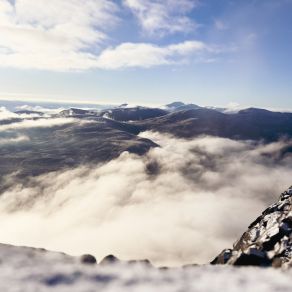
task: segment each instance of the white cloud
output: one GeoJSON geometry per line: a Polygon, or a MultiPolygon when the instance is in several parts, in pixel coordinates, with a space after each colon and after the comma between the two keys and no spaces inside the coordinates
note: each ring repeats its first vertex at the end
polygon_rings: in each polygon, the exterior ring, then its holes
{"type": "Polygon", "coordinates": [[[131,9],[133,13],[137,18],[144,31],[152,35],[162,35],[175,33],[180,32],[186,33],[193,29],[195,29],[197,25],[188,15],[198,4],[198,0],[167,0],[163,1],[155,0],[124,0],[124,5],[131,9]]]}
{"type": "MultiPolygon", "coordinates": [[[[129,42],[120,44],[115,47],[105,47],[105,42],[110,40],[106,33],[121,20],[118,16],[121,7],[114,0],[89,0],[85,1],[73,0],[14,0],[16,1],[0,0],[0,67],[10,67],[24,69],[34,69],[58,71],[68,71],[94,69],[115,69],[131,67],[141,67],[146,68],[154,66],[181,63],[187,61],[189,56],[195,53],[207,52],[214,54],[220,51],[213,46],[208,46],[202,42],[190,40],[178,44],[162,46],[151,43],[137,43],[129,42]]],[[[196,24],[187,16],[189,11],[196,7],[198,0],[184,0],[180,1],[168,0],[164,1],[136,0],[125,0],[124,4],[131,9],[138,18],[145,31],[155,34],[160,34],[189,31],[196,24]]],[[[214,59],[209,56],[197,58],[196,62],[207,62],[214,59]]]]}
{"type": "Polygon", "coordinates": [[[7,110],[5,107],[0,107],[0,121],[3,120],[7,120],[19,118],[19,115],[16,114],[7,110]]]}
{"type": "Polygon", "coordinates": [[[26,136],[22,135],[21,135],[13,138],[6,138],[0,137],[0,146],[1,146],[5,145],[4,146],[13,144],[17,144],[30,141],[30,138],[26,136]]]}
{"type": "Polygon", "coordinates": [[[71,124],[75,122],[79,122],[79,121],[72,118],[55,118],[51,119],[41,118],[42,119],[32,120],[24,120],[20,122],[11,123],[9,124],[0,125],[0,131],[6,131],[19,129],[38,128],[44,128],[58,126],[67,124],[71,124]]]}
{"type": "MultiPolygon", "coordinates": [[[[6,120],[19,119],[29,119],[41,117],[43,115],[36,113],[22,113],[20,114],[12,112],[8,110],[4,107],[0,107],[0,121],[6,120]]],[[[21,107],[20,110],[28,109],[29,108],[21,107]]],[[[40,107],[39,107],[35,107],[35,109],[44,109],[40,107]]],[[[58,112],[54,112],[56,113],[60,112],[61,110],[58,111],[58,112]]],[[[49,115],[46,115],[46,117],[49,117],[49,115]]],[[[51,113],[53,113],[52,111],[51,113]]]]}
{"type": "Polygon", "coordinates": [[[192,55],[206,52],[207,53],[212,52],[212,48],[208,47],[205,43],[197,41],[187,41],[182,43],[170,45],[162,47],[153,44],[145,43],[124,43],[114,48],[110,48],[103,51],[97,60],[96,66],[100,68],[111,69],[116,69],[130,67],[143,67],[148,68],[153,66],[180,63],[192,55]]]}
{"type": "MultiPolygon", "coordinates": [[[[42,106],[34,105],[36,106],[30,105],[19,105],[21,106],[16,106],[16,109],[19,111],[33,111],[43,113],[46,117],[50,117],[50,115],[57,114],[66,109],[67,108],[62,107],[56,108],[46,108],[42,106]]],[[[23,114],[19,115],[22,116],[22,115],[23,114]]],[[[33,116],[31,115],[30,115],[28,116],[33,116]]]]}
{"type": "Polygon", "coordinates": [[[106,0],[90,0],[86,1],[68,0],[40,0],[36,1],[32,0],[16,0],[14,6],[11,1],[5,0],[0,0],[0,66],[23,68],[32,68],[58,70],[85,69],[92,66],[94,62],[95,54],[85,51],[89,49],[92,50],[107,38],[105,31],[113,26],[117,21],[116,13],[118,8],[114,1],[106,0]]]}
{"type": "Polygon", "coordinates": [[[279,142],[267,145],[255,145],[251,143],[213,137],[201,137],[190,140],[179,139],[157,133],[148,132],[141,135],[156,142],[162,146],[153,149],[142,158],[125,152],[118,158],[102,165],[92,166],[83,165],[75,169],[51,173],[28,179],[26,185],[21,184],[14,176],[9,177],[13,186],[0,196],[0,218],[1,242],[22,245],[42,247],[74,254],[93,253],[99,260],[108,254],[114,254],[125,259],[137,259],[147,258],[157,264],[205,263],[212,259],[224,248],[230,246],[239,237],[249,224],[291,184],[291,157],[285,155],[280,162],[277,153],[292,143],[279,142]]]}

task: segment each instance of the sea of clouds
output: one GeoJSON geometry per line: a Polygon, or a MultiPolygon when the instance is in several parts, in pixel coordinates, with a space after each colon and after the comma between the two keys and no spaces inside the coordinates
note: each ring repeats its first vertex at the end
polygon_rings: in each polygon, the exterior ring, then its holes
{"type": "MultiPolygon", "coordinates": [[[[291,141],[281,141],[270,144],[265,144],[212,137],[200,137],[189,140],[176,138],[170,135],[151,132],[145,132],[139,135],[152,140],[161,146],[150,150],[145,156],[139,156],[125,152],[118,158],[101,165],[92,166],[82,165],[73,169],[62,170],[27,179],[25,183],[18,181],[12,174],[5,179],[13,182],[11,187],[0,195],[0,242],[5,243],[38,247],[61,251],[75,255],[92,252],[99,260],[110,253],[124,259],[149,259],[156,265],[180,265],[190,263],[207,263],[219,253],[223,248],[230,247],[252,221],[292,183],[292,169],[291,156],[284,151],[292,145],[291,141]]],[[[24,127],[42,127],[67,123],[65,119],[21,120],[15,130],[24,127]]],[[[12,124],[1,126],[0,130],[5,131],[11,130],[12,124]]],[[[26,138],[19,135],[14,142],[26,138]]]]}

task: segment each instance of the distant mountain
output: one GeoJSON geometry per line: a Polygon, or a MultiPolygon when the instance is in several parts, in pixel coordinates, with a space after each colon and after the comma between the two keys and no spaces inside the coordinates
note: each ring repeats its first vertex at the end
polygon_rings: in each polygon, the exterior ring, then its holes
{"type": "Polygon", "coordinates": [[[58,115],[58,116],[63,117],[82,116],[87,115],[95,115],[97,114],[96,111],[80,109],[76,108],[72,108],[61,111],[58,115]]]}
{"type": "MultiPolygon", "coordinates": [[[[14,139],[19,136],[26,137],[23,142],[12,144],[6,143],[0,146],[0,186],[5,188],[4,179],[5,174],[17,172],[19,177],[24,178],[31,175],[36,175],[68,167],[74,167],[84,163],[96,163],[108,161],[119,156],[124,150],[141,155],[157,145],[150,140],[142,139],[137,135],[141,132],[149,130],[172,134],[178,137],[193,138],[202,135],[208,135],[233,139],[250,140],[267,142],[276,141],[281,138],[292,138],[292,114],[275,112],[254,108],[246,109],[234,114],[227,114],[214,110],[200,107],[196,109],[173,111],[169,111],[157,108],[136,107],[132,108],[126,107],[119,107],[111,109],[98,111],[73,108],[62,111],[54,117],[73,118],[72,122],[53,126],[31,127],[26,128],[14,126],[8,131],[0,132],[0,139],[14,139]]],[[[12,123],[22,123],[23,119],[12,118],[0,121],[3,128],[12,123]]],[[[284,150],[283,155],[292,151],[291,147],[284,150]]],[[[181,103],[175,103],[171,105],[181,108],[181,103]]],[[[29,123],[39,121],[36,116],[29,123]]],[[[26,110],[21,113],[35,113],[26,110]]],[[[45,120],[50,124],[50,118],[41,120],[45,120]]]]}
{"type": "Polygon", "coordinates": [[[226,264],[242,266],[251,265],[257,266],[292,267],[292,188],[282,194],[277,202],[268,208],[249,226],[247,231],[242,236],[234,245],[232,249],[224,250],[219,256],[215,258],[212,264],[226,264]]]}
{"type": "Polygon", "coordinates": [[[208,135],[221,137],[240,140],[262,140],[267,142],[276,141],[281,138],[292,137],[292,113],[273,112],[264,109],[254,108],[243,109],[236,113],[226,113],[213,109],[205,108],[194,105],[184,105],[180,102],[175,102],[166,106],[170,106],[179,110],[170,110],[155,108],[139,107],[120,107],[99,111],[85,110],[74,108],[62,111],[58,116],[63,117],[92,118],[104,118],[108,120],[113,120],[118,122],[122,122],[123,126],[127,123],[135,126],[135,131],[139,132],[147,130],[151,130],[173,134],[178,137],[190,138],[202,135],[208,135]],[[184,106],[197,107],[194,109],[180,110],[184,106]]]}
{"type": "MultiPolygon", "coordinates": [[[[0,133],[0,137],[8,139],[21,135],[28,138],[23,142],[1,145],[0,150],[0,190],[10,186],[6,184],[5,175],[17,172],[17,177],[24,180],[28,177],[37,175],[70,167],[75,167],[82,164],[95,164],[108,161],[119,156],[122,152],[126,151],[140,155],[145,154],[150,148],[158,146],[150,140],[138,137],[139,129],[134,125],[122,123],[98,117],[88,117],[74,120],[71,123],[49,126],[22,128],[9,129],[9,133],[0,133]]],[[[13,123],[22,121],[11,120],[13,123]]],[[[6,121],[5,126],[10,124],[6,121]]],[[[52,119],[47,119],[48,123],[52,119]]],[[[39,121],[35,118],[34,122],[39,121]]]]}
{"type": "Polygon", "coordinates": [[[182,102],[173,102],[171,103],[166,105],[167,108],[171,109],[175,109],[181,107],[179,106],[183,106],[186,105],[182,102]]]}
{"type": "Polygon", "coordinates": [[[128,104],[126,103],[124,103],[118,106],[119,108],[123,108],[128,107],[128,104]]]}
{"type": "Polygon", "coordinates": [[[44,114],[43,112],[30,110],[19,110],[14,112],[19,115],[34,115],[43,116],[44,114]]]}
{"type": "Polygon", "coordinates": [[[129,107],[126,103],[115,108],[112,108],[99,111],[79,109],[77,108],[72,108],[61,111],[57,116],[62,117],[75,117],[84,118],[92,116],[115,120],[116,121],[124,122],[144,120],[151,118],[160,117],[168,114],[168,111],[162,109],[156,108],[150,108],[138,106],[136,107],[129,107]]]}
{"type": "Polygon", "coordinates": [[[139,106],[133,108],[125,106],[99,111],[85,110],[74,108],[62,111],[58,116],[65,117],[76,117],[81,118],[100,117],[121,122],[131,122],[131,125],[135,125],[137,131],[151,130],[173,134],[178,137],[188,138],[195,137],[202,135],[208,135],[221,137],[240,140],[262,140],[266,142],[276,141],[281,138],[287,138],[292,137],[292,113],[273,112],[268,110],[257,108],[250,108],[234,112],[225,113],[224,109],[214,109],[201,107],[193,104],[187,105],[181,102],[175,102],[170,104],[166,105],[165,109],[141,107],[139,106]],[[192,109],[184,109],[189,107],[192,109]]]}
{"type": "Polygon", "coordinates": [[[282,137],[292,137],[292,113],[271,112],[267,110],[251,108],[232,114],[226,114],[215,110],[204,108],[198,108],[198,109],[178,111],[172,112],[164,116],[137,122],[136,125],[140,127],[141,131],[151,130],[169,133],[179,137],[189,138],[201,135],[209,135],[234,139],[249,140],[263,140],[267,142],[271,141],[275,141],[282,137]]]}
{"type": "Polygon", "coordinates": [[[174,111],[188,110],[193,109],[198,109],[203,108],[195,104],[186,104],[182,102],[174,102],[169,104],[168,104],[165,106],[167,110],[174,111]]]}
{"type": "Polygon", "coordinates": [[[121,107],[108,110],[101,111],[100,116],[118,121],[136,121],[149,119],[163,116],[169,113],[165,110],[157,108],[151,108],[143,107],[137,106],[139,107],[127,108],[121,107]]]}

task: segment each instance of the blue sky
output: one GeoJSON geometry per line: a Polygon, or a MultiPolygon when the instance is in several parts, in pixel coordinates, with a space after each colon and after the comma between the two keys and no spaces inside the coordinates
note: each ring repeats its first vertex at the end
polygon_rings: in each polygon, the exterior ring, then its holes
{"type": "Polygon", "coordinates": [[[292,16],[292,0],[161,0],[89,0],[85,1],[69,0],[8,0],[0,0],[0,97],[14,99],[65,100],[73,100],[115,103],[165,104],[174,100],[180,100],[199,104],[224,106],[231,103],[284,109],[292,107],[292,16]]]}

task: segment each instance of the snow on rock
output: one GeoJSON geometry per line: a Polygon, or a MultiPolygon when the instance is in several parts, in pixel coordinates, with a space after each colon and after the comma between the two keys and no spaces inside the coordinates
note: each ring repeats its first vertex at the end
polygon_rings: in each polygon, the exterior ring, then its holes
{"type": "Polygon", "coordinates": [[[292,291],[291,280],[292,270],[286,270],[267,268],[247,267],[243,268],[228,266],[191,266],[184,268],[162,269],[155,268],[147,262],[122,262],[118,260],[108,261],[102,265],[84,264],[81,259],[68,256],[63,254],[28,248],[0,245],[0,291],[11,292],[41,292],[45,291],[72,292],[86,292],[103,291],[107,292],[134,291],[142,292],[147,291],[172,292],[181,291],[186,292],[190,291],[211,292],[215,291],[236,292],[241,292],[255,291],[260,292],[283,291],[287,292],[292,291]]]}
{"type": "Polygon", "coordinates": [[[256,219],[238,241],[234,244],[233,249],[224,250],[212,263],[213,264],[251,265],[259,266],[292,267],[292,186],[280,196],[279,200],[264,211],[261,216],[256,219]]]}

